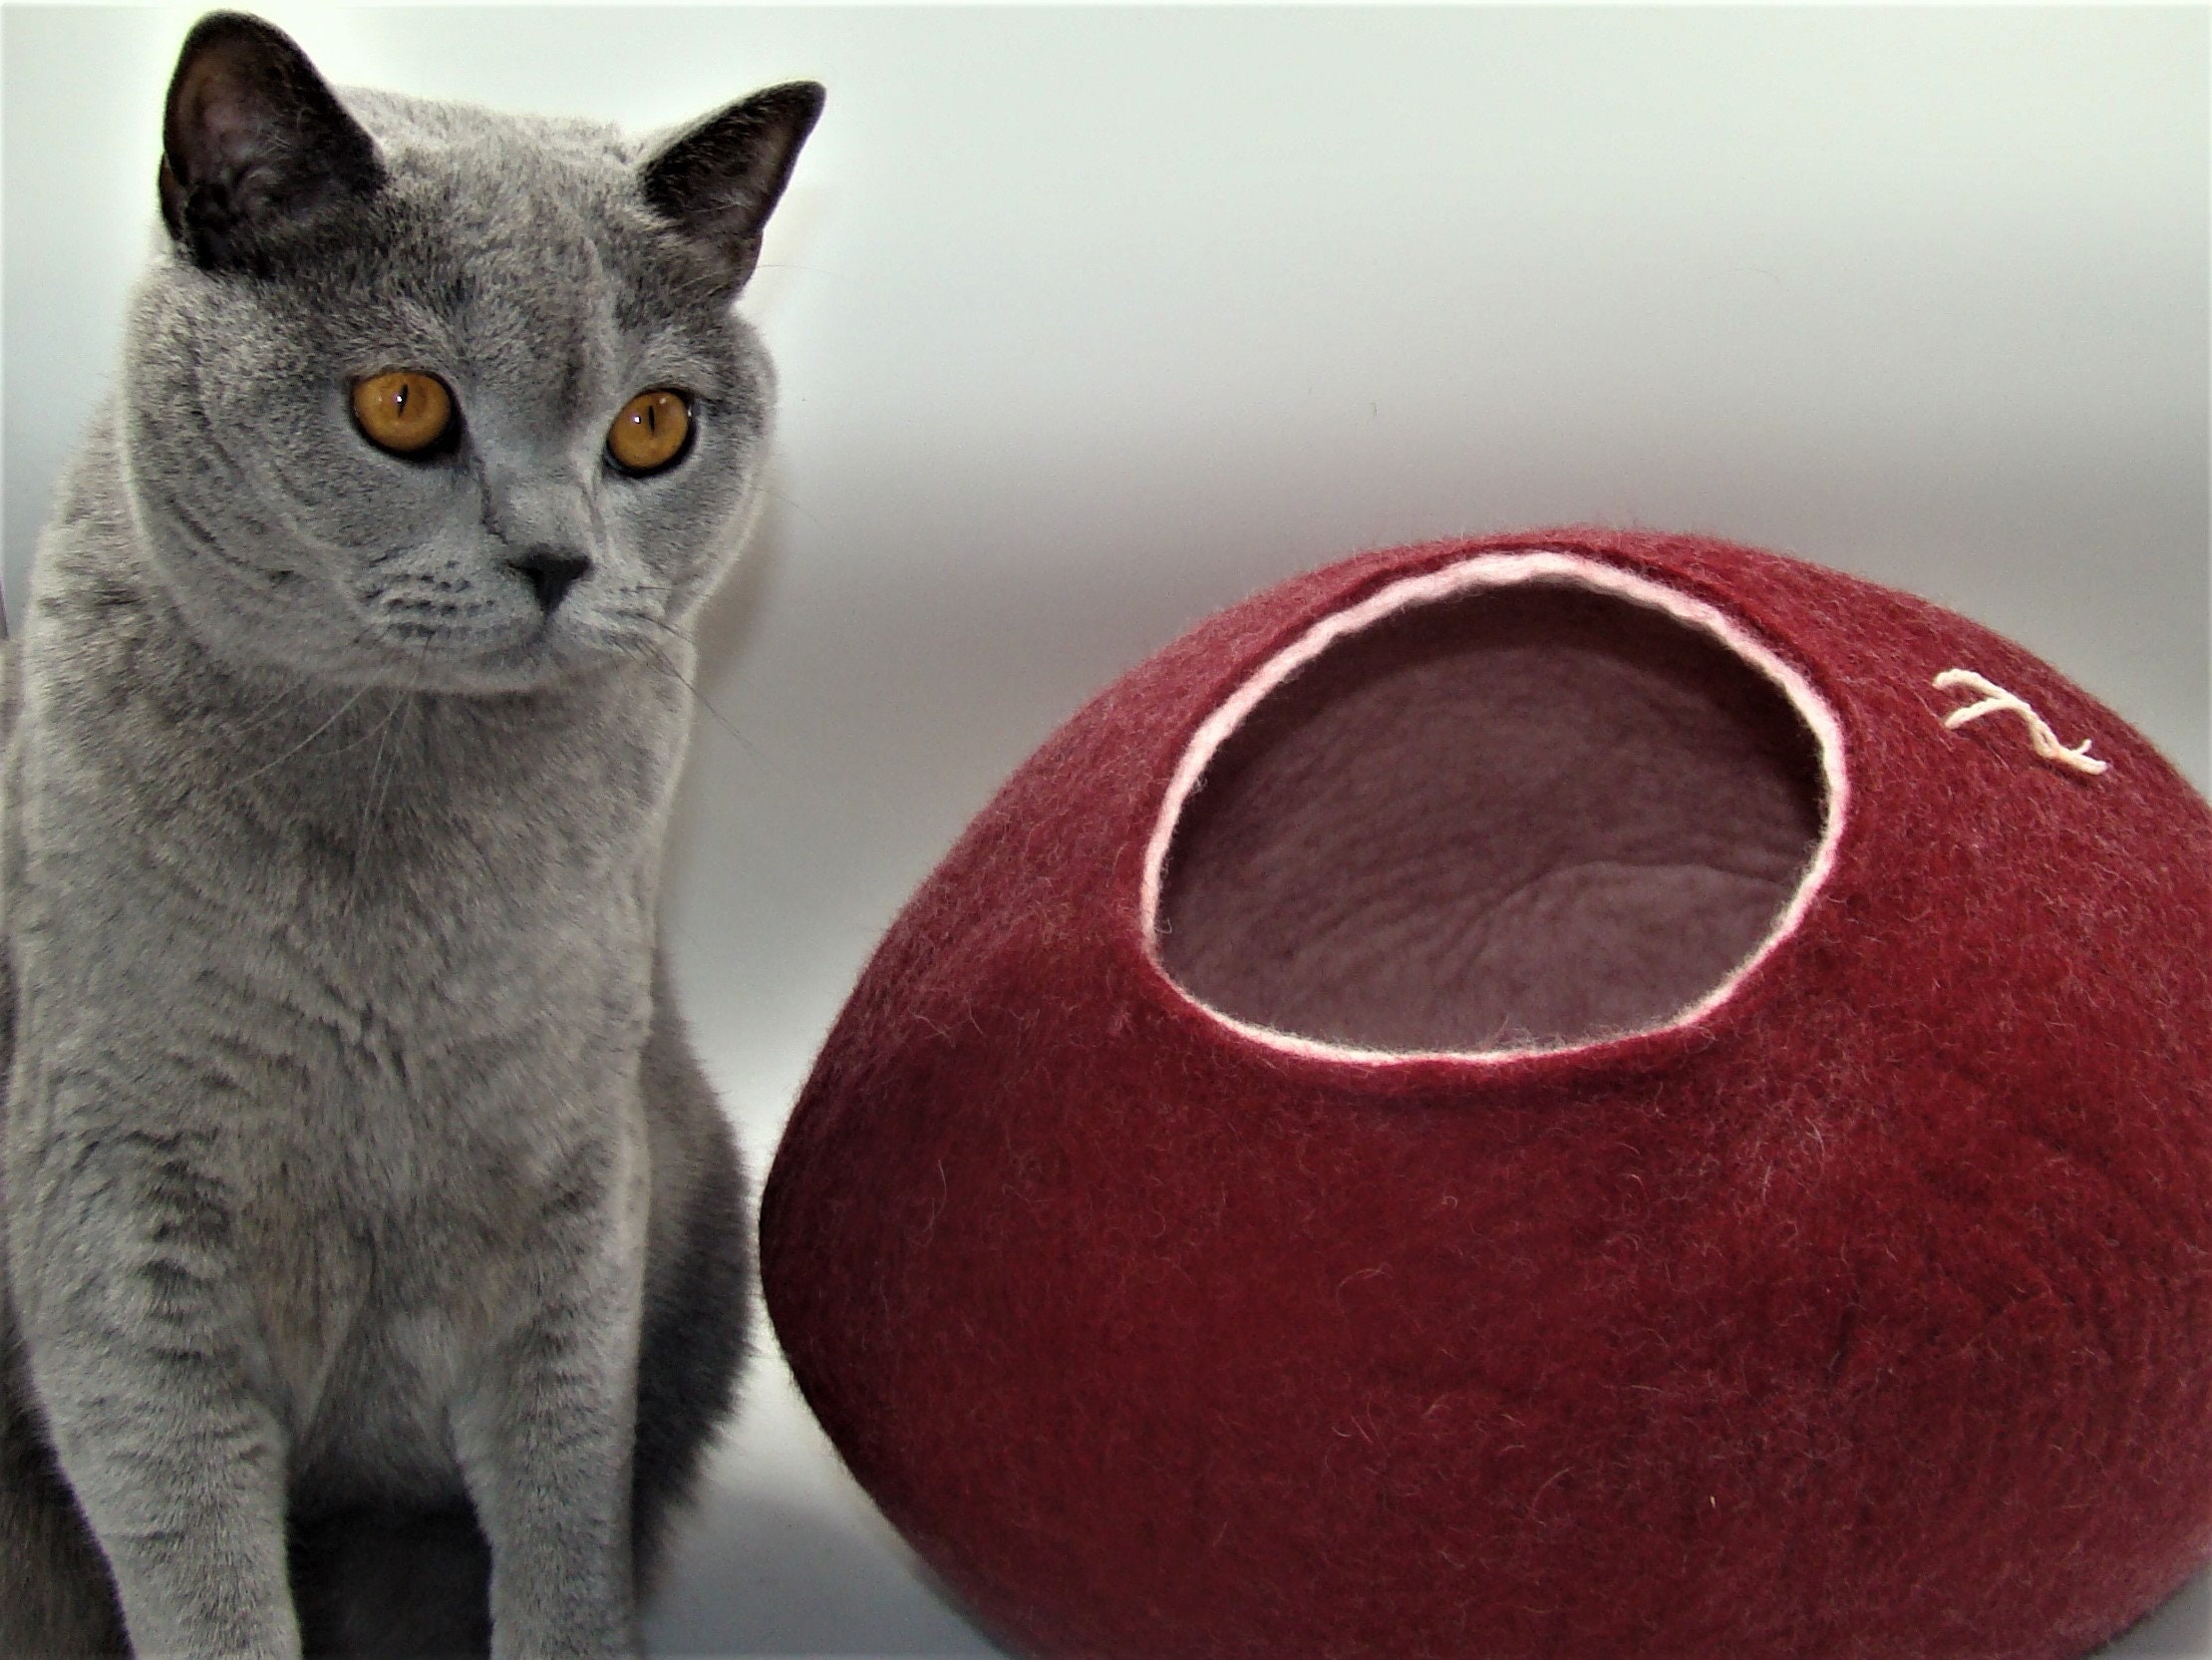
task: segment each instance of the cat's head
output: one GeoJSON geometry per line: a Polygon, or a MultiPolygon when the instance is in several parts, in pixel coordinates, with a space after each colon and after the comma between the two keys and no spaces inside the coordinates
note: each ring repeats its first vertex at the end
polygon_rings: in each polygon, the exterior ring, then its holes
{"type": "Polygon", "coordinates": [[[123,426],[136,518],[190,627],[217,651],[338,681],[481,692],[528,688],[608,661],[658,651],[727,567],[750,519],[765,454],[775,378],[762,346],[733,305],[822,98],[812,83],[773,87],[660,141],[632,141],[610,127],[515,117],[378,93],[334,94],[290,39],[256,18],[215,13],[187,36],[167,98],[158,197],[168,236],[141,290],[127,345],[123,426]]]}

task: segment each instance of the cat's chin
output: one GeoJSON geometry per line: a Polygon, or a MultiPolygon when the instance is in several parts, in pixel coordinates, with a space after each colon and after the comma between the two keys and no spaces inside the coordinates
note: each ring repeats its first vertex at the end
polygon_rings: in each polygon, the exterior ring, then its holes
{"type": "Polygon", "coordinates": [[[631,653],[592,648],[570,640],[537,639],[522,644],[464,652],[396,648],[374,679],[388,688],[429,693],[489,696],[534,691],[602,672],[632,657],[631,653]]]}
{"type": "Polygon", "coordinates": [[[235,669],[257,677],[273,673],[342,688],[468,696],[497,696],[531,692],[582,680],[628,663],[647,661],[652,653],[631,646],[543,636],[507,645],[460,647],[452,643],[357,639],[343,648],[304,659],[240,646],[239,641],[202,642],[235,669]]]}

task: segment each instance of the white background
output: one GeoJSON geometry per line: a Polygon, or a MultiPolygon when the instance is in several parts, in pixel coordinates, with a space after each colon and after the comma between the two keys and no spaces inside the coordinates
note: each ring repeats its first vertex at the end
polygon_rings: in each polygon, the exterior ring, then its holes
{"type": "MultiPolygon", "coordinates": [[[[824,80],[831,98],[746,302],[782,362],[787,398],[772,510],[741,574],[704,623],[703,715],[678,830],[667,923],[688,1008],[761,1167],[815,1046],[888,917],[1001,778],[1090,692],[1209,610],[1284,574],[1362,547],[1464,531],[1586,519],[1722,532],[1921,591],[2024,640],[2149,732],[2202,788],[2207,778],[2207,14],[2201,11],[639,9],[355,9],[267,6],[335,80],[656,127],[795,75],[824,80]]],[[[54,477],[113,370],[124,294],[151,236],[160,92],[193,8],[8,9],[4,18],[5,583],[16,608],[54,477]]],[[[912,1574],[767,1355],[650,1634],[659,1653],[982,1655],[993,1651],[912,1574]]],[[[2212,1587],[2202,1580],[2115,1654],[2212,1658],[2212,1587]]]]}

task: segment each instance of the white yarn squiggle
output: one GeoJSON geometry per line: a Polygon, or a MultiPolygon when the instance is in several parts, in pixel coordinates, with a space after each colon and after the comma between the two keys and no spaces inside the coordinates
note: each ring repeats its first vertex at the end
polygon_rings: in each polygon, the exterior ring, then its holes
{"type": "Polygon", "coordinates": [[[1938,674],[1932,683],[1937,690],[1963,688],[1979,694],[1983,700],[1952,712],[1942,723],[1948,731],[2001,710],[2019,715],[2028,728],[2031,743],[2039,756],[2092,777],[2108,770],[2109,762],[2089,756],[2090,740],[2070,748],[2061,745],[2052,727],[2024,700],[1973,671],[1954,668],[1938,674]]]}

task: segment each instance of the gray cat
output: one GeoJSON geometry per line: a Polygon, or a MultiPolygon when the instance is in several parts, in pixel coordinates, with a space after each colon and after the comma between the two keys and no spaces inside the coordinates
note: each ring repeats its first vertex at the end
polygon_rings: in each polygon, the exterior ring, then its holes
{"type": "Polygon", "coordinates": [[[737,1155],[672,1008],[653,937],[663,840],[688,727],[689,617],[732,559],[756,498],[774,380],[760,343],[731,308],[822,98],[811,83],[764,91],[651,148],[606,129],[329,89],[291,41],[259,20],[217,13],[190,31],[168,93],[158,197],[168,236],[135,297],[120,390],[83,444],[42,546],[37,596],[9,665],[4,815],[6,1283],[0,1294],[0,1653],[281,1658],[301,1653],[631,1655],[635,1590],[729,1401],[746,1337],[748,1229],[737,1155]]]}

